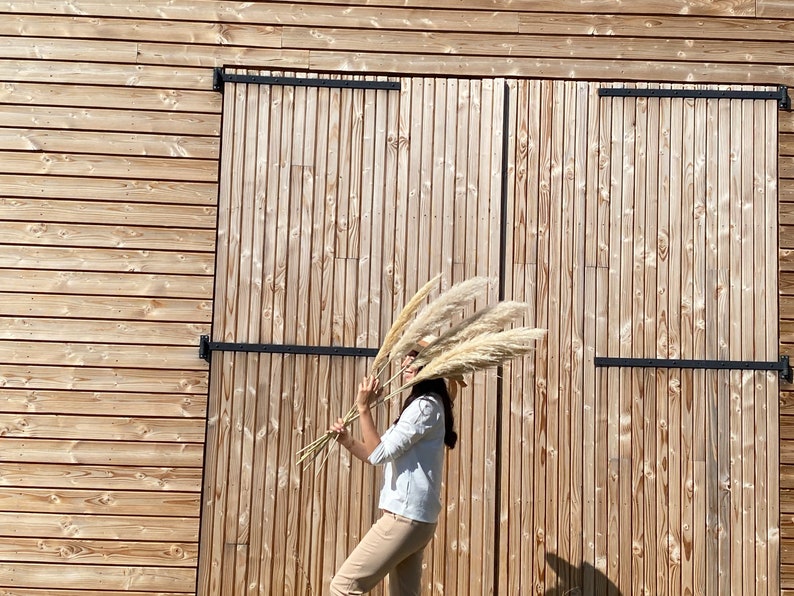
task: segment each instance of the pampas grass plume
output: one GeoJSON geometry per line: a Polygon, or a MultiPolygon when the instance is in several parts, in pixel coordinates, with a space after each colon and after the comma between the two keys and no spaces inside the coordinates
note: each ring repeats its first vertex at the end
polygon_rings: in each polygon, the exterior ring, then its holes
{"type": "Polygon", "coordinates": [[[523,355],[533,350],[535,341],[544,337],[547,330],[533,328],[521,327],[504,331],[484,333],[472,339],[459,343],[432,360],[411,380],[411,386],[427,379],[451,377],[467,374],[477,371],[498,366],[506,361],[523,355]]]}
{"type": "Polygon", "coordinates": [[[454,345],[474,338],[482,334],[501,330],[528,313],[529,304],[515,301],[504,301],[492,306],[487,307],[477,312],[449,329],[429,345],[420,351],[413,363],[414,367],[423,367],[431,360],[454,345]]]}
{"type": "Polygon", "coordinates": [[[409,352],[418,341],[423,337],[437,329],[454,317],[464,306],[472,301],[486,290],[489,284],[489,279],[482,277],[475,277],[452,286],[434,300],[424,309],[417,316],[394,347],[392,351],[392,358],[399,359],[409,352]]]}
{"type": "Polygon", "coordinates": [[[389,354],[424,301],[436,285],[441,277],[440,273],[427,282],[409,301],[403,308],[386,334],[379,350],[373,362],[372,369],[374,375],[379,375],[384,365],[389,359],[389,354]]]}

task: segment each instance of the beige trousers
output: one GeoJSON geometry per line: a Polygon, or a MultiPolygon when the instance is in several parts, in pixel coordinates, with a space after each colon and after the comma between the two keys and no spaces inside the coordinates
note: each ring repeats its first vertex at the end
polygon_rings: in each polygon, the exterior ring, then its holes
{"type": "Polygon", "coordinates": [[[343,564],[330,583],[330,594],[337,596],[365,594],[374,588],[388,573],[391,596],[419,596],[421,591],[422,557],[425,546],[429,543],[433,536],[437,524],[414,521],[388,512],[384,512],[343,564]]]}

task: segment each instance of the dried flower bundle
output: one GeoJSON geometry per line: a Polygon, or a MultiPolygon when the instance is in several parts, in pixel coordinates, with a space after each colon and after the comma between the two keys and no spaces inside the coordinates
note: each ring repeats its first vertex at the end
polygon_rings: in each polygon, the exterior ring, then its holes
{"type": "MultiPolygon", "coordinates": [[[[544,337],[546,330],[523,327],[505,330],[506,327],[525,315],[529,308],[525,303],[506,301],[480,310],[444,332],[441,336],[419,352],[412,365],[422,367],[414,378],[371,406],[383,403],[424,379],[451,378],[498,366],[509,360],[522,356],[534,349],[534,342],[544,337]]],[[[379,374],[388,361],[400,358],[410,351],[424,337],[434,332],[456,316],[487,289],[489,281],[483,277],[474,278],[453,286],[417,314],[420,307],[438,281],[437,276],[422,287],[401,312],[386,336],[373,364],[373,374],[379,374]]],[[[329,431],[298,452],[298,464],[312,461],[322,449],[333,442],[337,435],[329,431]]],[[[358,418],[358,409],[354,407],[342,418],[346,425],[358,418]]]]}
{"type": "Polygon", "coordinates": [[[379,350],[373,362],[372,370],[374,375],[379,375],[389,359],[390,354],[395,345],[404,333],[408,325],[413,319],[420,308],[441,277],[441,273],[427,282],[411,299],[403,308],[386,334],[379,350]]]}
{"type": "Polygon", "coordinates": [[[442,294],[420,312],[392,349],[392,359],[400,359],[412,349],[420,339],[437,329],[451,320],[468,304],[472,302],[486,290],[489,284],[488,278],[476,277],[454,285],[442,294]]]}
{"type": "Polygon", "coordinates": [[[420,351],[413,363],[414,367],[423,367],[435,357],[461,342],[472,339],[482,334],[502,330],[528,312],[528,305],[522,302],[510,301],[504,301],[492,306],[487,307],[477,312],[449,329],[429,345],[420,351]]]}
{"type": "MultiPolygon", "coordinates": [[[[383,403],[413,386],[425,380],[456,377],[499,366],[510,360],[520,357],[534,350],[534,342],[544,337],[547,331],[543,329],[522,327],[502,331],[488,332],[469,340],[464,341],[442,353],[432,360],[409,381],[379,400],[376,405],[383,403]]],[[[359,418],[356,412],[351,421],[359,418]]]]}
{"type": "Polygon", "coordinates": [[[522,327],[503,331],[483,333],[471,339],[466,340],[440,354],[425,365],[407,386],[413,385],[427,379],[454,377],[498,366],[509,360],[520,357],[533,350],[535,341],[544,337],[547,332],[542,329],[522,327]]]}

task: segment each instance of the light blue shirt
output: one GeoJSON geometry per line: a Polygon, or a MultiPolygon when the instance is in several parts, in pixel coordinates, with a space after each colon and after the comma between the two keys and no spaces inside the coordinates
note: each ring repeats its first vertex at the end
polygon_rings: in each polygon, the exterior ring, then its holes
{"type": "Polygon", "coordinates": [[[385,465],[384,482],[379,501],[379,508],[416,521],[432,523],[436,522],[441,509],[440,499],[443,467],[445,426],[443,406],[439,397],[429,394],[417,398],[402,413],[397,423],[391,426],[381,437],[381,442],[369,456],[369,461],[374,465],[385,465]]]}

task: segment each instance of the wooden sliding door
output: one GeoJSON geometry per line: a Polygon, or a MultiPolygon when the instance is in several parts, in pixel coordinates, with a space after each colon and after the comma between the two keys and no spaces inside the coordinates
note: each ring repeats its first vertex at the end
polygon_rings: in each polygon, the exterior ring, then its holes
{"type": "MultiPolygon", "coordinates": [[[[777,103],[760,95],[724,97],[726,89],[648,88],[609,95],[605,85],[584,82],[340,76],[306,80],[290,73],[245,73],[255,78],[225,81],[217,273],[212,340],[267,344],[266,353],[214,352],[212,362],[202,521],[199,592],[203,594],[319,594],[376,516],[380,473],[334,449],[321,469],[295,467],[295,453],[351,406],[357,382],[368,371],[370,355],[404,304],[427,279],[442,272],[442,288],[479,274],[495,278],[488,300],[515,299],[529,303],[525,324],[549,329],[533,355],[505,367],[500,382],[494,373],[476,375],[455,406],[461,446],[447,455],[442,518],[426,559],[425,594],[568,594],[774,594],[779,590],[778,371],[752,368],[777,361],[777,103]]],[[[396,416],[398,403],[376,413],[382,429],[396,416]]]]}
{"type": "MultiPolygon", "coordinates": [[[[296,467],[294,454],[352,405],[358,380],[368,372],[369,358],[305,353],[316,347],[375,348],[405,302],[433,275],[443,273],[443,288],[474,275],[498,276],[503,103],[503,81],[409,78],[388,80],[348,76],[312,81],[290,73],[277,73],[281,78],[224,83],[223,139],[213,340],[270,344],[271,353],[214,352],[212,363],[202,522],[199,592],[203,594],[325,594],[332,575],[375,518],[381,473],[334,449],[321,469],[296,467]],[[397,89],[374,88],[373,82],[397,82],[397,89]]],[[[465,440],[448,458],[444,513],[432,548],[427,554],[426,591],[479,595],[492,589],[495,550],[495,404],[485,399],[480,406],[458,408],[458,426],[465,440]]],[[[483,396],[493,392],[494,378],[482,376],[469,389],[483,396]]],[[[397,404],[376,414],[382,430],[397,414],[397,404]]]]}
{"type": "Polygon", "coordinates": [[[771,99],[693,98],[694,89],[676,88],[677,97],[599,96],[600,84],[520,80],[511,87],[511,130],[515,131],[509,168],[516,175],[509,188],[507,296],[530,302],[537,325],[549,328],[548,339],[532,358],[508,370],[502,420],[502,460],[500,593],[522,594],[581,589],[584,594],[775,594],[779,591],[778,436],[778,372],[718,368],[714,363],[694,368],[595,366],[597,357],[759,362],[777,362],[777,102],[771,99]]]}

